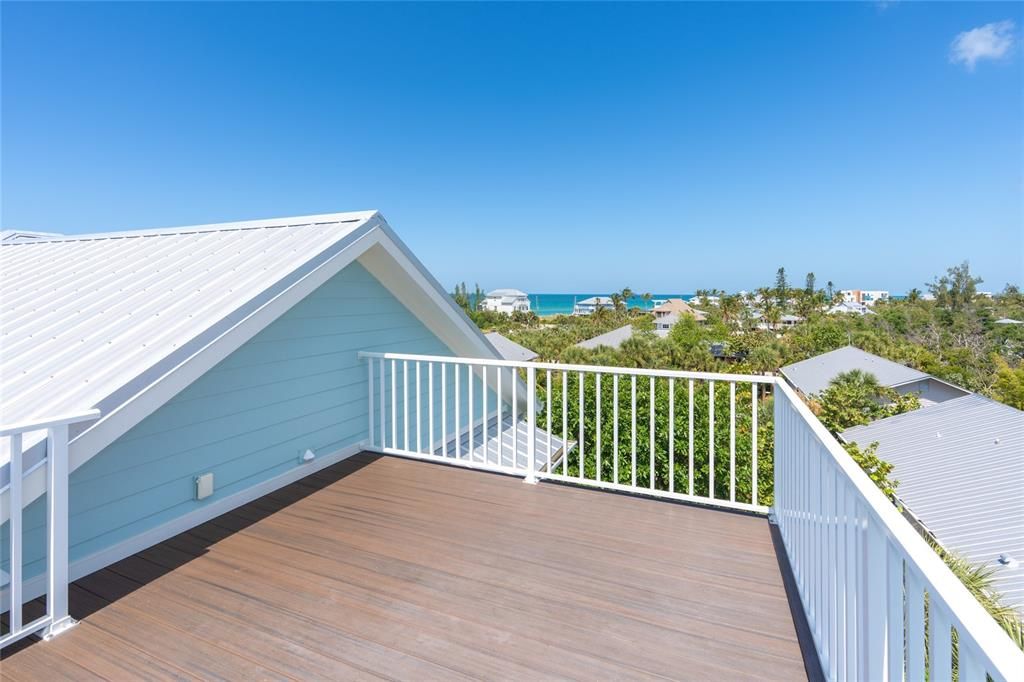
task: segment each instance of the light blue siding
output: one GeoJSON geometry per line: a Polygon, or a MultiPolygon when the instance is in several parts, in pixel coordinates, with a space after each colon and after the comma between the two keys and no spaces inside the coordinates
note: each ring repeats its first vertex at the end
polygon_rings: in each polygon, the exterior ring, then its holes
{"type": "MultiPolygon", "coordinates": [[[[83,558],[237,492],[300,466],[300,456],[308,447],[321,456],[367,439],[367,366],[356,355],[361,349],[451,356],[451,351],[361,265],[353,263],[72,474],[70,493],[71,561],[83,558]],[[200,502],[193,499],[195,475],[214,472],[215,495],[200,502]]],[[[45,502],[40,498],[26,509],[26,576],[40,572],[44,555],[45,502]]],[[[424,365],[421,410],[426,415],[427,385],[424,365]]],[[[440,437],[440,405],[435,405],[436,437],[440,437]]],[[[449,409],[449,435],[454,427],[454,410],[449,409]]],[[[424,447],[428,428],[423,421],[424,447]]],[[[412,383],[409,396],[416,397],[412,383]]]]}

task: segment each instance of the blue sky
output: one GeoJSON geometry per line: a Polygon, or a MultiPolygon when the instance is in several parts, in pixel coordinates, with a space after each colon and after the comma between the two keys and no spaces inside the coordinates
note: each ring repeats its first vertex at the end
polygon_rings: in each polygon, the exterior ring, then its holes
{"type": "Polygon", "coordinates": [[[1024,5],[1004,3],[608,4],[28,4],[2,2],[2,64],[0,220],[4,228],[91,232],[378,208],[440,280],[542,292],[603,291],[624,287],[660,292],[749,288],[770,282],[780,264],[798,280],[809,270],[839,286],[907,290],[965,258],[993,290],[1024,278],[1024,5]]]}

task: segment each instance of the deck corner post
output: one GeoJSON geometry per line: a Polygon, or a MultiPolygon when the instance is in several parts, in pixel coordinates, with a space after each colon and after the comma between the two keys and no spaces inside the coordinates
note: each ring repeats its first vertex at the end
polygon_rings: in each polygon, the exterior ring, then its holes
{"type": "Polygon", "coordinates": [[[48,641],[77,623],[69,614],[68,604],[69,562],[69,537],[68,533],[69,517],[68,495],[69,481],[68,437],[69,431],[67,423],[48,428],[47,456],[49,477],[47,493],[49,530],[48,535],[48,571],[49,585],[47,604],[50,623],[44,631],[43,638],[48,641]]]}
{"type": "Polygon", "coordinates": [[[536,369],[532,366],[527,366],[527,422],[528,428],[527,451],[527,471],[524,479],[527,484],[537,484],[536,469],[536,369]]]}

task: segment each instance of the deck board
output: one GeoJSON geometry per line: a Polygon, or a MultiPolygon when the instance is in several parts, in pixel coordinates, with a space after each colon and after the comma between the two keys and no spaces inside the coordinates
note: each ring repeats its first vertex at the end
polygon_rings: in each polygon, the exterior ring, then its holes
{"type": "Polygon", "coordinates": [[[3,653],[3,679],[122,679],[133,672],[160,679],[656,679],[794,679],[807,677],[768,523],[763,518],[552,484],[528,485],[515,478],[409,460],[363,454],[353,457],[82,579],[71,588],[71,611],[82,623],[51,642],[19,643],[3,653]]]}

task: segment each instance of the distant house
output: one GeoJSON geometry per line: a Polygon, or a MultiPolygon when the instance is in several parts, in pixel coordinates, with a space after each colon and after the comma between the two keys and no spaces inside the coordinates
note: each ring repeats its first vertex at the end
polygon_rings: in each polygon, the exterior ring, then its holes
{"type": "Polygon", "coordinates": [[[896,492],[915,522],[946,548],[995,569],[995,586],[1019,611],[1024,609],[1024,428],[1024,413],[974,393],[931,406],[848,429],[841,434],[843,440],[865,446],[878,442],[877,456],[894,465],[893,477],[900,482],[896,492]]]}
{"type": "Polygon", "coordinates": [[[886,290],[855,290],[842,290],[841,293],[844,301],[858,303],[868,306],[872,306],[877,302],[890,300],[890,292],[886,290]]]}
{"type": "Polygon", "coordinates": [[[497,332],[489,332],[484,335],[487,339],[503,359],[517,361],[531,361],[540,356],[537,353],[509,339],[503,335],[497,332]]]}
{"type": "Polygon", "coordinates": [[[679,298],[670,298],[665,301],[653,309],[652,312],[656,319],[673,316],[678,320],[680,315],[688,315],[695,318],[699,322],[705,321],[707,317],[706,313],[695,309],[686,302],[679,298]]]}
{"type": "Polygon", "coordinates": [[[850,346],[846,346],[784,367],[780,371],[790,384],[807,396],[818,394],[825,390],[833,379],[840,374],[856,369],[873,374],[881,385],[895,390],[901,394],[916,393],[924,405],[938,403],[967,395],[971,392],[920,371],[850,346]]]}
{"type": "Polygon", "coordinates": [[[780,316],[777,323],[771,323],[763,319],[763,314],[757,311],[751,314],[752,319],[757,320],[756,328],[764,330],[774,330],[790,328],[796,326],[806,319],[798,315],[788,314],[780,316]]]}
{"type": "Polygon", "coordinates": [[[687,313],[682,313],[674,312],[656,317],[654,322],[655,326],[655,330],[663,330],[668,331],[680,320],[682,315],[687,313]]]}
{"type": "Polygon", "coordinates": [[[526,293],[516,289],[509,289],[496,289],[486,294],[486,297],[481,304],[481,309],[489,311],[510,314],[517,312],[529,312],[531,308],[529,299],[526,293]]]}
{"type": "Polygon", "coordinates": [[[614,307],[614,303],[610,297],[598,296],[594,296],[579,301],[574,305],[573,315],[587,315],[592,314],[595,310],[603,308],[610,309],[614,307]]]}
{"type": "Polygon", "coordinates": [[[842,314],[871,315],[876,314],[866,304],[851,301],[844,301],[832,306],[827,310],[828,314],[842,314]]]}

